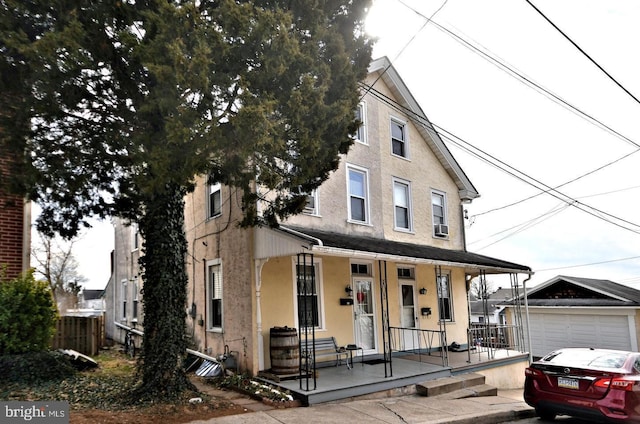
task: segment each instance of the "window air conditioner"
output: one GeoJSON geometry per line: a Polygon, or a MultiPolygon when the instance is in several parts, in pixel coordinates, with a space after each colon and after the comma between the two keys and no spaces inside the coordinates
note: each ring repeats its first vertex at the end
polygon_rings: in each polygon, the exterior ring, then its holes
{"type": "Polygon", "coordinates": [[[448,226],[443,224],[438,224],[434,226],[434,231],[436,236],[441,236],[443,237],[448,236],[449,232],[448,230],[448,226]]]}

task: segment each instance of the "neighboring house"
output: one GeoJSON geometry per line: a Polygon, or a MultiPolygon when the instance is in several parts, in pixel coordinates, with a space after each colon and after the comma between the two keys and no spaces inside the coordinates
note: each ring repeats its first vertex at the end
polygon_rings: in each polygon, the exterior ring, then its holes
{"type": "MultiPolygon", "coordinates": [[[[218,184],[208,184],[206,176],[198,177],[195,191],[185,197],[185,229],[189,245],[187,270],[189,275],[187,315],[187,331],[195,350],[215,356],[228,350],[237,356],[240,370],[253,374],[271,368],[272,329],[296,328],[302,338],[311,333],[317,338],[335,337],[338,345],[356,344],[365,357],[385,357],[392,350],[414,351],[426,346],[417,344],[415,335],[427,331],[438,333],[445,340],[466,344],[469,323],[467,281],[484,274],[531,274],[529,267],[465,251],[463,207],[479,195],[386,57],[373,61],[365,85],[374,85],[362,91],[362,101],[356,113],[363,123],[348,154],[343,157],[339,167],[321,187],[309,194],[306,211],[281,223],[280,228],[237,228],[241,215],[237,190],[218,184]]],[[[123,324],[137,319],[132,303],[139,292],[135,228],[116,220],[115,269],[110,283],[111,299],[108,309],[118,323],[123,324]]],[[[441,343],[429,348],[442,349],[441,343]]]]}
{"type": "Polygon", "coordinates": [[[531,352],[534,357],[540,357],[556,349],[566,347],[584,347],[605,348],[638,351],[638,345],[640,325],[640,291],[608,280],[566,276],[558,276],[528,290],[527,294],[531,352]]]}
{"type": "Polygon", "coordinates": [[[136,224],[129,224],[122,220],[117,218],[113,220],[115,230],[114,237],[114,250],[111,256],[111,276],[104,291],[105,305],[105,330],[106,338],[120,342],[124,340],[124,333],[117,324],[127,327],[141,327],[142,322],[141,283],[138,261],[140,255],[141,241],[136,224]]]}
{"type": "Polygon", "coordinates": [[[91,290],[83,289],[78,295],[78,308],[82,309],[86,309],[98,311],[105,311],[104,290],[91,290]]]}
{"type": "Polygon", "coordinates": [[[500,287],[496,291],[488,295],[486,300],[480,299],[469,299],[471,323],[480,324],[488,323],[493,324],[498,324],[502,325],[507,324],[507,319],[504,311],[507,304],[511,302],[513,298],[517,296],[521,289],[507,289],[500,287]]]}
{"type": "MultiPolygon", "coordinates": [[[[5,278],[10,279],[14,278],[30,268],[31,216],[31,210],[30,203],[21,197],[7,193],[0,188],[0,271],[6,266],[6,273],[5,278]]],[[[11,158],[4,153],[0,152],[0,177],[6,173],[11,172],[11,158]]]]}

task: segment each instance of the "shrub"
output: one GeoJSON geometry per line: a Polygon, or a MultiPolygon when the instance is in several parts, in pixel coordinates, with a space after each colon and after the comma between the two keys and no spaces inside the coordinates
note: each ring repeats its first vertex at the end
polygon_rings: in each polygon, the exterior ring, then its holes
{"type": "Polygon", "coordinates": [[[28,352],[45,351],[49,349],[55,329],[56,309],[51,292],[46,282],[35,281],[32,270],[24,275],[13,280],[7,281],[0,280],[0,355],[18,354],[28,352]]]}
{"type": "Polygon", "coordinates": [[[35,352],[16,355],[8,355],[0,356],[0,373],[3,377],[0,387],[4,384],[9,383],[16,383],[31,384],[64,379],[75,374],[76,371],[66,356],[58,352],[49,351],[47,352],[35,352]]]}

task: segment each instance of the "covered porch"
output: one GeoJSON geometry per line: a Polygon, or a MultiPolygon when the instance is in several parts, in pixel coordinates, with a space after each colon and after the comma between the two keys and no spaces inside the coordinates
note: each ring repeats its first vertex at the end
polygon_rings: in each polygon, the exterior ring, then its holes
{"type": "Polygon", "coordinates": [[[384,397],[415,393],[415,385],[426,381],[466,373],[477,372],[491,376],[495,371],[510,374],[520,372],[524,377],[524,369],[528,364],[528,354],[515,351],[505,350],[490,352],[486,349],[473,350],[462,352],[448,352],[449,366],[442,366],[441,357],[433,355],[395,352],[390,363],[365,357],[354,357],[353,367],[349,368],[344,363],[337,366],[327,366],[316,369],[315,386],[313,379],[297,378],[272,380],[264,375],[259,375],[258,378],[289,391],[296,399],[300,399],[304,405],[310,405],[368,395],[384,397]]]}

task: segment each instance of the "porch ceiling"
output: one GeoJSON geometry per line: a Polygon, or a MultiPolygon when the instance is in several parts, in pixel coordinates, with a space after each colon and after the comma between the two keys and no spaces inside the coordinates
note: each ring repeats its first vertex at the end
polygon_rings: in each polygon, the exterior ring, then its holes
{"type": "Polygon", "coordinates": [[[529,267],[486,256],[464,251],[444,249],[431,246],[399,242],[363,236],[342,234],[288,226],[282,226],[273,232],[292,236],[299,239],[297,246],[299,250],[302,244],[314,252],[336,256],[340,256],[388,260],[411,263],[423,263],[464,268],[467,273],[473,275],[482,271],[489,274],[518,273],[533,274],[529,267]]]}

